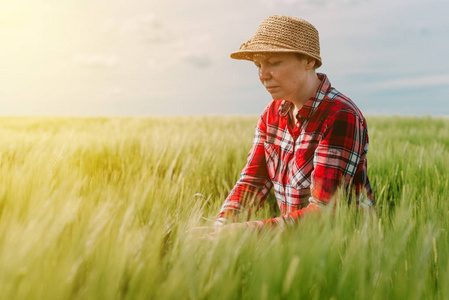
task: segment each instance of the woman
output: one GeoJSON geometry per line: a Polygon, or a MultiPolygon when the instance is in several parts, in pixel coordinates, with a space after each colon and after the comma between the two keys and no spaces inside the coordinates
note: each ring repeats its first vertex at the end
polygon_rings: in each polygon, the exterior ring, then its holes
{"type": "Polygon", "coordinates": [[[237,227],[252,226],[256,227],[277,226],[294,222],[307,212],[317,210],[331,201],[339,187],[344,187],[348,192],[355,191],[357,204],[363,207],[369,207],[373,205],[371,189],[367,174],[367,163],[368,137],[366,121],[357,106],[348,98],[333,88],[327,76],[316,72],[322,63],[320,52],[318,32],[313,25],[298,17],[274,15],[263,20],[252,38],[241,46],[239,50],[231,54],[231,58],[253,61],[257,67],[260,81],[271,95],[273,100],[265,109],[257,124],[253,145],[249,153],[247,162],[238,181],[227,198],[216,221],[214,226],[237,227]],[[228,224],[235,220],[242,211],[249,212],[262,204],[270,192],[273,187],[282,216],[267,220],[228,224]]]}

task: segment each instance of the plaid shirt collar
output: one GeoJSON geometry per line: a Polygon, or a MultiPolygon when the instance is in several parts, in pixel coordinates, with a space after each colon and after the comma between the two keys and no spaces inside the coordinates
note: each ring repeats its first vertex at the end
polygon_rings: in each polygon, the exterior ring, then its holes
{"type": "MultiPolygon", "coordinates": [[[[321,73],[317,73],[319,79],[320,79],[321,83],[317,89],[317,93],[306,102],[298,112],[296,119],[309,119],[312,115],[317,109],[322,102],[326,95],[328,90],[332,86],[328,79],[326,75],[321,73]]],[[[294,105],[291,101],[283,100],[279,108],[279,115],[282,117],[288,117],[288,114],[292,108],[293,109],[294,105]]]]}

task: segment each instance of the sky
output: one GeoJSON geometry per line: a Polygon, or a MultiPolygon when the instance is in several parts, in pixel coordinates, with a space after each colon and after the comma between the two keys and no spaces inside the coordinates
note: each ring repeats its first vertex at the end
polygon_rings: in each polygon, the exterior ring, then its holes
{"type": "Polygon", "coordinates": [[[315,26],[320,34],[321,56],[324,64],[317,71],[327,74],[333,86],[354,101],[366,115],[449,115],[449,1],[445,0],[181,0],[18,0],[12,1],[0,0],[0,116],[147,116],[192,115],[258,115],[272,99],[258,80],[256,67],[250,62],[230,59],[229,54],[237,49],[253,35],[262,19],[274,14],[292,15],[304,18],[315,26]]]}

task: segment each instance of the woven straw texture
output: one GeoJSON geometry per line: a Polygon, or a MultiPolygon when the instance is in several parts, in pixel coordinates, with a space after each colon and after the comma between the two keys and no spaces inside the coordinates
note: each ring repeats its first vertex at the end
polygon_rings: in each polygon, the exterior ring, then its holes
{"type": "Polygon", "coordinates": [[[253,37],[245,43],[243,43],[238,51],[231,53],[231,58],[238,59],[253,60],[253,53],[264,52],[289,52],[305,54],[316,59],[317,67],[321,66],[322,62],[320,55],[319,36],[318,32],[314,26],[305,20],[300,18],[291,16],[273,15],[263,20],[253,37]]]}

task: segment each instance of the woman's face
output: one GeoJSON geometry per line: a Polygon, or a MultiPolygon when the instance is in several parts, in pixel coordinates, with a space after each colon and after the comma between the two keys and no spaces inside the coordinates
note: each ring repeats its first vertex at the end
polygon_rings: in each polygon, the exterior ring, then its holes
{"type": "Polygon", "coordinates": [[[253,60],[258,69],[258,73],[260,81],[271,95],[274,100],[280,100],[285,99],[293,102],[297,102],[303,98],[302,93],[307,83],[309,70],[307,59],[301,60],[295,53],[269,53],[267,54],[254,54],[253,60]]]}

